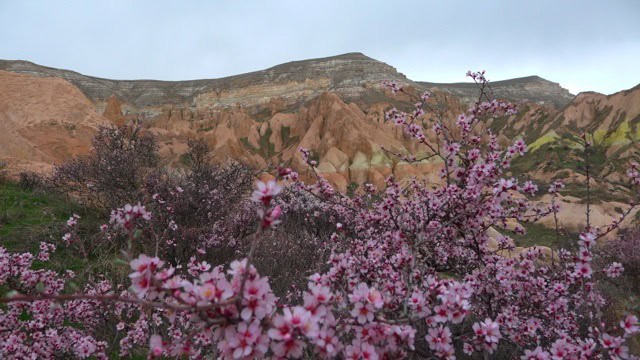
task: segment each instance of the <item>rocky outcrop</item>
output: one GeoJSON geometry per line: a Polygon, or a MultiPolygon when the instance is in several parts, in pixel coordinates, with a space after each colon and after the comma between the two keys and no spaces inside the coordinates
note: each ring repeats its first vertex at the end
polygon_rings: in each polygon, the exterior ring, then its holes
{"type": "MultiPolygon", "coordinates": [[[[162,155],[174,163],[179,161],[189,139],[203,138],[210,144],[217,161],[239,160],[263,169],[269,163],[287,163],[307,177],[312,177],[297,151],[301,147],[312,149],[318,164],[317,171],[341,189],[368,182],[381,187],[388,176],[404,179],[417,177],[438,183],[438,172],[442,164],[435,162],[405,163],[386,152],[383,147],[397,153],[425,154],[425,149],[384,119],[384,113],[392,107],[410,108],[414,100],[410,97],[428,89],[433,90],[432,107],[451,120],[478,96],[475,84],[441,84],[410,81],[393,67],[358,53],[352,53],[332,57],[291,62],[260,71],[225,78],[174,82],[147,80],[120,81],[96,78],[70,71],[50,68],[23,61],[0,61],[4,81],[0,90],[0,118],[9,119],[2,122],[4,142],[0,148],[0,155],[42,162],[60,161],[64,158],[87,150],[92,131],[101,122],[120,124],[133,119],[140,120],[160,141],[162,155]],[[384,80],[395,80],[405,85],[406,93],[392,95],[379,85],[384,80]],[[34,91],[32,84],[43,84],[43,92],[34,91]],[[54,83],[60,90],[48,90],[54,83]],[[24,109],[16,107],[22,102],[24,109]]],[[[503,146],[518,137],[524,137],[534,155],[526,157],[528,162],[514,161],[514,172],[532,172],[535,176],[580,178],[565,162],[576,160],[575,155],[566,151],[578,149],[576,138],[581,130],[588,130],[603,151],[601,159],[607,160],[598,173],[607,181],[618,181],[621,173],[619,165],[636,154],[640,117],[640,88],[608,96],[586,92],[575,97],[555,83],[534,76],[490,83],[496,97],[521,103],[521,113],[511,117],[488,119],[483,125],[497,133],[503,146]],[[558,172],[564,168],[571,169],[568,174],[558,172]]]]}
{"type": "Polygon", "coordinates": [[[159,108],[169,106],[182,106],[198,108],[245,107],[259,113],[269,107],[271,113],[299,105],[327,91],[335,93],[347,101],[373,103],[385,98],[384,93],[379,91],[380,83],[384,80],[396,80],[408,84],[415,84],[394,68],[390,66],[359,53],[350,53],[342,55],[318,59],[295,61],[275,66],[269,69],[223,78],[185,81],[127,80],[110,80],[83,75],[73,71],[50,68],[24,61],[12,61],[0,60],[0,69],[42,77],[55,77],[67,80],[76,86],[89,98],[96,103],[106,102],[113,95],[133,107],[130,111],[142,117],[154,116],[159,108]]]}
{"type": "Polygon", "coordinates": [[[115,95],[110,96],[105,104],[105,108],[102,115],[113,123],[117,126],[125,125],[126,119],[121,109],[122,104],[115,95]]]}
{"type": "MultiPolygon", "coordinates": [[[[509,80],[490,82],[491,89],[496,98],[518,103],[523,103],[530,102],[542,105],[551,105],[561,109],[571,101],[574,97],[568,90],[563,88],[557,83],[552,82],[537,76],[529,76],[509,80]]],[[[478,85],[471,83],[439,83],[419,82],[419,84],[429,89],[433,89],[443,91],[454,95],[467,104],[471,104],[478,100],[478,85]]]]}
{"type": "MultiPolygon", "coordinates": [[[[51,68],[24,61],[0,60],[0,69],[42,77],[55,77],[67,80],[76,86],[99,107],[104,107],[113,96],[127,106],[126,113],[144,119],[157,116],[165,107],[198,108],[246,108],[252,115],[266,118],[278,112],[290,111],[325,92],[335,93],[344,101],[357,103],[361,108],[383,102],[398,102],[398,97],[392,98],[385,92],[380,90],[380,83],[385,80],[395,80],[416,91],[439,90],[452,94],[466,103],[473,103],[477,98],[478,86],[472,83],[457,83],[449,84],[412,81],[389,65],[358,53],[351,53],[331,57],[290,62],[259,71],[224,78],[182,81],[132,80],[113,80],[87,76],[73,71],[51,68]]],[[[573,99],[573,95],[555,83],[535,76],[490,83],[497,97],[516,102],[531,102],[550,105],[560,108],[573,99]]]]}
{"type": "MultiPolygon", "coordinates": [[[[390,66],[357,53],[326,58],[292,62],[261,71],[220,79],[172,82],[147,80],[119,81],[91,77],[70,71],[48,68],[22,61],[0,61],[0,160],[8,160],[13,169],[50,169],[51,165],[89,151],[92,134],[101,123],[121,124],[130,120],[141,120],[147,130],[156,135],[162,156],[170,165],[179,163],[190,139],[202,138],[209,143],[215,162],[240,161],[263,170],[270,164],[287,164],[300,173],[303,179],[312,179],[313,173],[300,157],[299,147],[309,148],[317,164],[316,172],[345,193],[366,182],[382,188],[390,175],[404,183],[416,177],[431,183],[442,182],[438,174],[444,164],[434,159],[409,164],[386,152],[383,148],[402,154],[412,153],[420,157],[427,153],[425,148],[385,120],[385,112],[393,107],[409,109],[414,101],[411,96],[428,89],[433,90],[430,106],[452,122],[477,96],[477,86],[470,84],[440,84],[413,82],[390,66]],[[381,80],[395,80],[404,84],[407,93],[392,95],[380,87],[381,80]]],[[[530,152],[525,158],[517,157],[512,164],[513,174],[545,179],[560,178],[570,183],[583,182],[585,178],[578,165],[582,158],[579,135],[586,130],[595,145],[592,160],[593,187],[598,189],[598,199],[609,193],[617,197],[596,205],[594,215],[599,221],[615,214],[624,202],[625,187],[622,181],[626,164],[640,152],[640,86],[608,96],[595,93],[582,93],[575,97],[558,85],[536,76],[491,83],[496,97],[520,103],[521,112],[514,116],[485,119],[474,131],[491,128],[503,146],[521,136],[529,145],[530,152]]],[[[576,212],[583,212],[582,204],[574,201],[563,214],[567,227],[576,212]]],[[[434,115],[429,113],[424,117],[427,124],[434,115]]]]}
{"type": "Polygon", "coordinates": [[[95,112],[94,105],[75,87],[65,80],[57,78],[41,78],[0,70],[0,158],[19,168],[28,165],[32,168],[49,168],[53,162],[59,162],[74,156],[88,152],[94,131],[100,125],[108,121],[95,112]]]}
{"type": "MultiPolygon", "coordinates": [[[[514,173],[528,173],[533,177],[546,181],[557,178],[569,183],[584,184],[584,165],[585,157],[582,137],[585,133],[593,146],[590,151],[590,167],[592,178],[592,187],[596,188],[600,198],[622,201],[626,195],[626,170],[630,161],[638,161],[637,155],[640,151],[640,87],[609,95],[587,92],[579,94],[560,111],[556,107],[531,103],[523,104],[519,114],[510,117],[488,120],[488,126],[506,140],[522,137],[529,146],[529,154],[523,158],[516,158],[513,164],[514,173]]],[[[574,196],[582,196],[580,190],[581,186],[572,186],[567,191],[574,196]]]]}

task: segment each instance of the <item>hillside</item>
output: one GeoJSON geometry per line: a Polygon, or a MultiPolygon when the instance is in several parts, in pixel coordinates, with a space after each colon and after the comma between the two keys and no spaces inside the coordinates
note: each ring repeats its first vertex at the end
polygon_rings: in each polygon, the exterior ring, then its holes
{"type": "MultiPolygon", "coordinates": [[[[569,91],[563,88],[558,84],[542,78],[538,76],[529,76],[501,81],[489,82],[495,98],[504,99],[517,103],[533,102],[542,105],[551,105],[557,108],[561,108],[568,104],[574,97],[569,91]]],[[[418,83],[424,87],[431,90],[440,90],[454,95],[466,103],[470,104],[475,102],[478,98],[477,85],[472,83],[440,83],[420,82],[418,83]]]]}
{"type": "MultiPolygon", "coordinates": [[[[305,171],[306,167],[301,163],[297,149],[302,146],[314,149],[320,162],[320,170],[344,191],[348,184],[371,181],[382,184],[384,178],[396,170],[401,175],[418,173],[414,167],[402,164],[396,168],[397,162],[382,152],[381,145],[406,154],[411,144],[403,134],[384,122],[384,111],[394,105],[405,109],[412,105],[408,97],[394,97],[380,87],[382,80],[395,80],[404,83],[410,92],[423,91],[420,87],[390,66],[360,54],[355,53],[326,58],[292,62],[257,72],[220,79],[173,82],[144,80],[120,81],[95,78],[70,71],[49,68],[22,61],[1,61],[0,67],[37,80],[54,78],[80,90],[92,103],[98,116],[103,120],[119,124],[132,119],[139,119],[162,141],[161,153],[171,161],[177,161],[186,148],[187,139],[201,137],[208,141],[219,161],[234,159],[244,161],[256,167],[265,167],[268,162],[290,162],[297,170],[305,171]]],[[[457,111],[462,110],[456,101],[435,96],[439,107],[457,111]]],[[[10,91],[32,101],[34,90],[26,80],[23,88],[10,91]]]]}
{"type": "MultiPolygon", "coordinates": [[[[262,169],[270,162],[289,164],[305,176],[307,170],[296,150],[301,147],[313,149],[319,165],[318,170],[341,190],[367,181],[381,187],[385,177],[393,173],[400,178],[419,176],[435,180],[436,163],[407,164],[384,152],[382,146],[400,153],[423,151],[404,134],[384,120],[384,112],[392,107],[409,108],[413,101],[406,95],[393,96],[379,85],[384,80],[395,80],[404,84],[409,93],[417,94],[429,88],[434,94],[431,105],[449,117],[463,111],[477,95],[477,86],[469,83],[445,84],[412,81],[389,65],[357,52],[332,57],[290,62],[259,71],[225,78],[181,81],[129,80],[110,80],[83,75],[73,71],[50,68],[23,61],[0,60],[0,115],[3,139],[0,156],[18,168],[44,168],[74,155],[87,152],[92,131],[101,123],[121,124],[128,120],[140,120],[160,140],[162,156],[170,163],[179,163],[188,139],[203,138],[208,142],[217,161],[239,160],[262,169]]],[[[516,173],[546,180],[557,177],[581,182],[580,156],[576,140],[583,129],[592,132],[597,146],[596,161],[598,181],[619,193],[624,165],[636,154],[640,113],[640,87],[607,96],[594,93],[583,93],[575,97],[555,83],[535,76],[490,83],[496,97],[519,103],[521,110],[519,114],[508,118],[488,119],[486,125],[499,134],[503,144],[522,136],[531,146],[532,154],[514,164],[516,173]]]]}
{"type": "MultiPolygon", "coordinates": [[[[168,106],[215,107],[244,107],[256,111],[265,106],[287,109],[316,97],[326,91],[335,93],[345,101],[365,105],[392,100],[379,91],[380,82],[384,80],[395,80],[418,90],[436,89],[454,94],[464,102],[469,102],[476,96],[477,86],[471,83],[445,84],[412,81],[393,67],[359,53],[349,53],[331,57],[290,62],[259,71],[224,78],[180,81],[134,80],[113,80],[87,76],[73,71],[51,68],[24,61],[0,60],[0,70],[4,70],[42,77],[57,77],[67,80],[77,87],[96,104],[103,105],[112,95],[127,105],[129,113],[144,116],[154,116],[154,111],[143,113],[142,109],[155,109],[168,106]]],[[[496,95],[515,102],[525,101],[544,102],[562,107],[574,97],[557,84],[535,76],[491,83],[496,95]]]]}
{"type": "Polygon", "coordinates": [[[42,78],[0,70],[0,159],[8,161],[10,165],[19,168],[26,166],[38,169],[50,167],[52,163],[61,162],[73,156],[88,152],[93,134],[99,125],[108,121],[96,113],[93,103],[80,91],[68,82],[59,78],[42,78]]]}
{"type": "Polygon", "coordinates": [[[592,174],[597,183],[607,190],[602,195],[614,196],[624,194],[625,172],[629,162],[640,160],[640,87],[609,95],[605,95],[592,92],[580,93],[560,111],[550,107],[533,104],[525,104],[518,115],[507,118],[493,120],[490,124],[492,129],[508,138],[522,136],[529,145],[530,153],[527,157],[517,160],[514,165],[515,171],[521,173],[527,172],[536,177],[546,179],[557,177],[580,183],[584,178],[584,156],[580,135],[587,132],[589,138],[594,144],[590,159],[592,174]]]}
{"type": "Polygon", "coordinates": [[[249,108],[277,103],[284,107],[296,105],[316,97],[326,91],[334,92],[347,101],[363,101],[369,103],[374,102],[380,94],[369,87],[379,87],[379,83],[384,80],[397,80],[407,84],[414,83],[390,66],[359,53],[350,53],[338,56],[316,59],[290,62],[259,71],[223,78],[182,81],[130,80],[112,80],[86,76],[72,71],[50,68],[24,61],[14,61],[0,60],[0,69],[42,77],[57,77],[67,80],[77,87],[96,104],[100,104],[113,95],[131,107],[131,112],[145,108],[155,108],[171,105],[182,106],[186,104],[193,107],[234,107],[238,105],[249,108]]]}

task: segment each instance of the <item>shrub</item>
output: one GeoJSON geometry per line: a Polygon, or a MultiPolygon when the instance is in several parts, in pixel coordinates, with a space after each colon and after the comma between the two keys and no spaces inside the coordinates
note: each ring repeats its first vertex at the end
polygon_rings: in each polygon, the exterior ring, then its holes
{"type": "Polygon", "coordinates": [[[616,305],[614,311],[620,312],[621,308],[635,308],[635,311],[640,311],[640,288],[636,285],[640,283],[640,229],[636,227],[631,228],[622,229],[616,237],[605,241],[599,245],[597,263],[603,268],[613,263],[618,264],[621,270],[621,274],[613,281],[604,284],[606,287],[606,294],[610,298],[610,302],[616,305]]]}
{"type": "Polygon", "coordinates": [[[8,178],[7,162],[0,160],[0,183],[6,182],[8,178]]]}
{"type": "Polygon", "coordinates": [[[607,260],[619,262],[625,269],[624,274],[633,278],[638,283],[640,283],[640,228],[636,227],[631,228],[622,229],[614,239],[606,241],[602,246],[602,256],[607,260]]]}
{"type": "Polygon", "coordinates": [[[206,171],[207,168],[210,167],[211,161],[209,154],[210,150],[208,145],[204,139],[190,139],[187,143],[189,149],[185,155],[184,158],[187,165],[191,171],[196,173],[206,171]]]}
{"type": "Polygon", "coordinates": [[[43,187],[45,182],[43,176],[37,173],[33,172],[19,172],[19,181],[18,183],[21,189],[26,190],[34,190],[43,187]]]}
{"type": "MultiPolygon", "coordinates": [[[[292,182],[292,188],[285,192],[277,181],[259,182],[251,197],[256,216],[243,217],[241,229],[254,228],[246,258],[218,267],[198,259],[213,251],[198,242],[198,254],[187,261],[166,252],[173,207],[199,210],[171,194],[187,192],[160,175],[151,203],[124,206],[113,211],[108,234],[121,237],[124,261],[130,268],[131,288],[116,295],[110,286],[68,294],[63,293],[65,280],[56,274],[31,270],[30,254],[10,254],[0,249],[0,284],[18,292],[0,299],[8,308],[0,311],[0,345],[6,351],[37,349],[47,356],[58,355],[46,343],[59,342],[64,355],[106,357],[105,347],[92,331],[98,322],[96,313],[118,319],[119,354],[126,357],[142,346],[150,358],[175,357],[240,359],[313,357],[358,359],[435,358],[453,359],[457,356],[504,356],[537,359],[629,358],[627,343],[640,331],[637,317],[629,312],[611,322],[603,317],[604,299],[598,287],[604,280],[620,276],[622,264],[613,263],[598,267],[595,242],[615,229],[628,212],[607,228],[595,228],[589,223],[576,241],[579,249],[574,253],[564,249],[548,255],[536,246],[516,254],[513,240],[506,235],[491,243],[487,231],[494,226],[522,233],[522,226],[509,227],[513,222],[534,220],[558,211],[556,202],[562,183],[554,182],[547,188],[555,201],[549,206],[535,206],[526,199],[538,190],[535,184],[506,177],[512,160],[527,151],[521,139],[502,149],[495,135],[476,126],[485,117],[514,113],[512,105],[496,101],[480,101],[451,123],[435,116],[427,129],[419,125],[425,111],[429,111],[429,93],[424,93],[410,115],[393,109],[387,116],[442,162],[441,185],[432,188],[417,180],[403,187],[391,177],[380,194],[370,185],[365,185],[363,193],[350,197],[336,192],[322,177],[313,185],[302,184],[290,169],[278,168],[277,179],[292,182]],[[276,240],[274,228],[310,224],[299,233],[317,242],[299,248],[319,247],[319,264],[299,296],[276,297],[268,279],[256,267],[263,242],[276,240]],[[56,308],[54,302],[84,306],[88,318],[74,321],[76,314],[56,308]],[[20,317],[27,306],[27,323],[38,327],[35,337],[20,317]],[[433,131],[440,141],[436,144],[428,143],[425,131],[433,131]],[[142,248],[148,240],[155,241],[155,252],[142,248]],[[63,327],[70,321],[78,326],[72,330],[63,327]],[[142,250],[156,255],[131,255],[142,250]],[[101,304],[112,304],[104,314],[101,304]]],[[[629,173],[633,185],[640,185],[639,165],[632,164],[629,173]]],[[[488,85],[482,73],[468,73],[484,90],[488,85]]],[[[43,243],[39,256],[45,262],[51,246],[43,243]]],[[[392,93],[403,91],[399,83],[387,83],[392,93]]],[[[293,268],[299,269],[308,258],[301,254],[293,268]]],[[[309,166],[316,166],[308,151],[302,149],[309,166]]],[[[193,198],[210,199],[195,188],[193,198]]],[[[233,234],[225,229],[220,235],[229,240],[233,234]]]]}
{"type": "Polygon", "coordinates": [[[163,238],[164,243],[153,245],[168,256],[167,260],[174,264],[187,261],[193,254],[194,250],[202,252],[215,248],[217,259],[209,258],[209,262],[222,263],[231,260],[235,249],[250,232],[250,226],[255,220],[255,207],[245,199],[252,186],[253,180],[251,171],[244,165],[234,163],[222,166],[201,164],[186,174],[177,174],[164,171],[157,171],[146,177],[142,199],[155,215],[152,220],[155,228],[167,231],[163,238]],[[231,255],[223,256],[224,248],[227,253],[231,250],[231,255]]]}
{"type": "Polygon", "coordinates": [[[133,202],[140,197],[140,190],[145,178],[149,171],[158,165],[157,145],[156,141],[152,135],[144,132],[140,126],[134,123],[119,127],[111,126],[101,126],[94,137],[92,143],[93,147],[90,155],[76,159],[56,167],[50,180],[55,187],[74,194],[82,200],[105,209],[111,209],[126,203],[133,202]]]}
{"type": "MultiPolygon", "coordinates": [[[[151,166],[157,161],[150,153],[154,146],[146,145],[147,154],[141,159],[105,168],[94,164],[120,161],[117,156],[97,155],[106,152],[104,148],[114,148],[111,144],[133,142],[133,129],[115,132],[115,128],[98,132],[95,152],[88,157],[71,161],[57,168],[52,183],[65,183],[69,194],[77,196],[91,204],[103,204],[124,201],[134,194],[137,203],[142,204],[156,215],[150,220],[151,226],[136,237],[135,250],[141,252],[162,252],[171,264],[185,263],[198,252],[202,254],[212,249],[207,257],[199,255],[199,259],[218,264],[233,260],[240,245],[250,232],[249,223],[255,221],[255,206],[246,199],[252,187],[253,175],[250,169],[238,163],[215,165],[210,163],[206,143],[199,141],[189,141],[190,148],[185,157],[189,160],[187,168],[180,171],[151,166]],[[111,168],[118,173],[134,167],[137,162],[149,166],[132,176],[125,182],[109,182],[107,174],[99,175],[111,168]],[[87,181],[93,185],[75,192],[74,188],[87,181]]],[[[73,239],[72,243],[78,247],[78,253],[87,256],[102,254],[106,249],[125,250],[127,235],[112,231],[111,226],[105,224],[102,231],[106,234],[101,241],[76,236],[72,229],[67,229],[65,236],[73,239]]],[[[113,218],[117,210],[111,212],[113,218]]]]}

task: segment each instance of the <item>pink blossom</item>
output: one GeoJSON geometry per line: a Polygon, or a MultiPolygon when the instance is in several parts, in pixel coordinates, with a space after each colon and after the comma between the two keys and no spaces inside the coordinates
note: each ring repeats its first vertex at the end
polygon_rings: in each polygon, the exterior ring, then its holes
{"type": "Polygon", "coordinates": [[[448,327],[440,326],[436,328],[430,328],[425,338],[430,348],[438,352],[447,352],[451,345],[452,337],[451,331],[448,327]]]}
{"type": "Polygon", "coordinates": [[[620,323],[621,328],[623,328],[626,334],[632,335],[638,332],[640,332],[640,327],[637,316],[633,315],[627,315],[620,323]]]}
{"type": "Polygon", "coordinates": [[[613,262],[607,267],[603,269],[606,275],[610,278],[614,278],[618,277],[623,274],[624,269],[623,265],[617,262],[613,262]]]}
{"type": "Polygon", "coordinates": [[[282,208],[278,205],[268,210],[266,213],[262,214],[262,222],[261,224],[262,228],[268,228],[278,224],[280,221],[278,219],[282,213],[282,208]]]}
{"type": "Polygon", "coordinates": [[[499,329],[499,325],[495,322],[488,318],[482,322],[473,324],[473,329],[476,336],[480,339],[483,344],[485,349],[492,353],[496,348],[497,350],[497,345],[502,336],[499,329]]]}
{"type": "Polygon", "coordinates": [[[556,360],[563,360],[569,357],[571,347],[565,339],[558,339],[552,344],[550,352],[551,354],[551,359],[556,360]]]}
{"type": "Polygon", "coordinates": [[[224,340],[219,343],[218,347],[223,353],[225,359],[250,359],[258,357],[266,353],[268,346],[268,342],[265,337],[261,333],[261,328],[258,322],[256,321],[249,324],[245,322],[241,322],[236,326],[230,326],[225,329],[224,340]]]}
{"type": "Polygon", "coordinates": [[[374,307],[371,303],[366,303],[356,302],[353,307],[351,311],[351,316],[355,318],[360,324],[364,324],[364,323],[373,321],[374,317],[374,307]]]}
{"type": "Polygon", "coordinates": [[[162,339],[160,335],[152,335],[149,340],[150,354],[153,357],[160,357],[163,353],[164,349],[164,345],[162,339]]]}
{"type": "Polygon", "coordinates": [[[595,244],[595,240],[596,236],[593,232],[584,232],[580,234],[579,239],[579,245],[584,248],[589,249],[595,244]]]}
{"type": "Polygon", "coordinates": [[[67,226],[72,227],[76,226],[77,224],[77,220],[80,219],[80,216],[76,214],[74,214],[66,221],[67,226]]]}
{"type": "Polygon", "coordinates": [[[137,219],[150,220],[152,214],[146,210],[144,205],[143,207],[139,202],[137,205],[133,205],[127,204],[120,208],[112,211],[111,214],[110,222],[119,225],[128,230],[132,229],[135,220],[137,219]]]}
{"type": "Polygon", "coordinates": [[[550,358],[550,354],[542,349],[539,345],[533,351],[529,350],[525,350],[525,352],[523,356],[521,356],[521,360],[549,360],[550,358]]]}
{"type": "Polygon", "coordinates": [[[265,183],[261,181],[257,181],[257,189],[253,192],[252,196],[252,200],[257,202],[261,202],[264,206],[269,205],[272,199],[281,192],[282,188],[273,180],[271,180],[265,183]]]}
{"type": "Polygon", "coordinates": [[[580,262],[575,265],[575,272],[577,276],[586,278],[590,278],[592,275],[593,271],[590,264],[587,262],[580,262]]]}

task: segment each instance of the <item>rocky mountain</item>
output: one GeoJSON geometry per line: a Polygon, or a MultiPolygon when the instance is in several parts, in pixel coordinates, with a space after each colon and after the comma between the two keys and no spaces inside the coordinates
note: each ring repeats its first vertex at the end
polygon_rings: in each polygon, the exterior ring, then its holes
{"type": "Polygon", "coordinates": [[[608,95],[591,92],[580,93],[560,111],[535,104],[527,104],[521,110],[519,114],[508,119],[496,119],[490,126],[508,138],[523,136],[530,149],[530,155],[515,162],[515,171],[536,173],[540,177],[556,177],[572,179],[576,182],[583,180],[585,156],[580,136],[584,133],[593,144],[589,159],[595,181],[608,190],[603,193],[609,195],[624,194],[625,172],[630,161],[640,161],[640,85],[635,88],[608,95]]]}
{"type": "MultiPolygon", "coordinates": [[[[170,82],[149,80],[112,80],[86,76],[72,71],[50,68],[23,61],[0,61],[0,161],[8,161],[11,170],[50,170],[52,165],[89,151],[91,136],[101,124],[120,124],[137,119],[159,140],[161,156],[172,166],[179,166],[189,139],[206,139],[217,162],[237,160],[265,169],[269,163],[287,163],[308,180],[313,176],[297,151],[301,147],[312,149],[318,172],[343,192],[367,182],[381,188],[390,174],[403,181],[416,177],[437,183],[441,164],[435,160],[409,164],[388,153],[383,147],[396,153],[412,153],[420,156],[424,149],[384,118],[385,111],[393,107],[408,109],[421,91],[432,90],[430,105],[445,118],[452,119],[477,98],[477,87],[472,84],[442,84],[412,81],[391,66],[356,52],[327,58],[291,62],[257,72],[217,79],[170,82]],[[382,80],[394,80],[403,84],[407,92],[393,95],[381,87],[382,80]]],[[[561,223],[578,228],[584,221],[584,158],[579,135],[586,131],[595,144],[590,159],[596,190],[593,194],[592,221],[597,225],[605,224],[625,207],[628,200],[623,174],[629,161],[639,161],[640,119],[640,86],[614,94],[581,93],[575,97],[555,83],[534,76],[490,83],[495,97],[519,103],[518,115],[486,119],[484,126],[492,129],[504,145],[521,136],[530,146],[530,154],[513,162],[513,176],[547,180],[559,178],[569,183],[563,206],[569,210],[560,214],[561,223]]]]}
{"type": "MultiPolygon", "coordinates": [[[[561,108],[568,104],[575,96],[558,84],[547,80],[537,76],[529,76],[514,79],[492,82],[490,82],[491,89],[495,97],[499,99],[506,99],[512,102],[519,103],[525,103],[530,102],[542,105],[550,105],[561,108]]],[[[472,104],[478,100],[478,88],[476,84],[470,83],[440,83],[418,82],[422,86],[430,90],[440,90],[454,95],[465,103],[472,104]]]]}
{"type": "Polygon", "coordinates": [[[377,61],[359,53],[350,53],[338,56],[285,63],[268,69],[224,78],[183,81],[130,80],[110,80],[83,75],[76,72],[46,67],[25,61],[14,61],[0,60],[0,70],[8,71],[42,77],[55,77],[67,80],[79,89],[96,104],[103,105],[112,95],[126,105],[125,110],[128,115],[151,117],[158,115],[160,109],[169,106],[186,106],[194,108],[222,108],[241,107],[257,111],[267,108],[275,108],[279,110],[299,105],[327,91],[335,93],[346,101],[356,101],[369,104],[385,99],[376,89],[382,80],[396,80],[409,85],[416,85],[394,68],[382,62],[377,61]]]}
{"type": "Polygon", "coordinates": [[[49,169],[52,163],[62,161],[76,155],[88,153],[92,137],[98,125],[108,123],[107,119],[97,113],[94,104],[77,88],[65,80],[53,77],[42,78],[0,70],[0,159],[19,169],[26,166],[30,169],[49,169]]]}
{"type": "MultiPolygon", "coordinates": [[[[335,93],[344,101],[357,103],[360,107],[386,101],[395,101],[379,91],[381,81],[394,80],[420,91],[431,89],[440,90],[453,94],[465,103],[472,102],[477,92],[477,85],[470,83],[444,84],[412,81],[393,67],[359,53],[349,53],[332,57],[290,62],[259,71],[224,78],[183,81],[132,80],[112,80],[88,76],[73,71],[51,68],[24,61],[0,60],[0,70],[42,77],[55,77],[67,80],[79,89],[98,106],[106,107],[109,98],[114,97],[123,104],[125,113],[134,116],[151,117],[159,115],[160,109],[170,106],[187,106],[193,108],[221,108],[242,107],[258,114],[266,108],[272,110],[290,110],[326,92],[335,93]]],[[[557,84],[535,76],[523,78],[494,82],[492,86],[496,96],[511,101],[528,101],[551,104],[560,107],[566,105],[574,96],[557,84]]]]}
{"type": "MultiPolygon", "coordinates": [[[[428,89],[433,91],[432,106],[449,118],[464,110],[478,93],[475,84],[441,84],[412,81],[391,66],[357,52],[332,57],[291,62],[260,71],[218,79],[182,81],[128,80],[110,80],[83,75],[72,71],[50,68],[23,61],[0,60],[0,149],[0,159],[8,160],[16,167],[46,167],[87,151],[92,132],[101,123],[121,124],[128,120],[140,120],[160,141],[162,155],[171,163],[178,164],[188,139],[203,138],[208,142],[217,161],[240,160],[262,169],[270,162],[289,164],[305,176],[307,169],[296,150],[301,147],[312,149],[318,164],[318,170],[341,190],[366,182],[381,186],[388,175],[393,174],[398,178],[423,177],[436,181],[437,162],[405,163],[384,151],[383,147],[398,153],[419,152],[423,150],[408,137],[384,119],[384,112],[392,107],[407,108],[412,104],[411,94],[417,95],[428,89]],[[383,80],[394,80],[404,84],[408,94],[392,95],[380,86],[383,80]]],[[[620,180],[622,164],[634,156],[639,133],[640,89],[636,88],[609,96],[585,92],[575,97],[555,83],[534,76],[490,83],[496,97],[520,103],[521,111],[515,116],[487,120],[486,125],[499,134],[503,144],[521,136],[530,143],[533,154],[515,164],[517,172],[543,178],[563,177],[580,180],[580,169],[572,161],[579,158],[577,137],[583,129],[592,132],[598,146],[597,160],[602,164],[599,174],[605,184],[613,184],[620,180]]]]}

